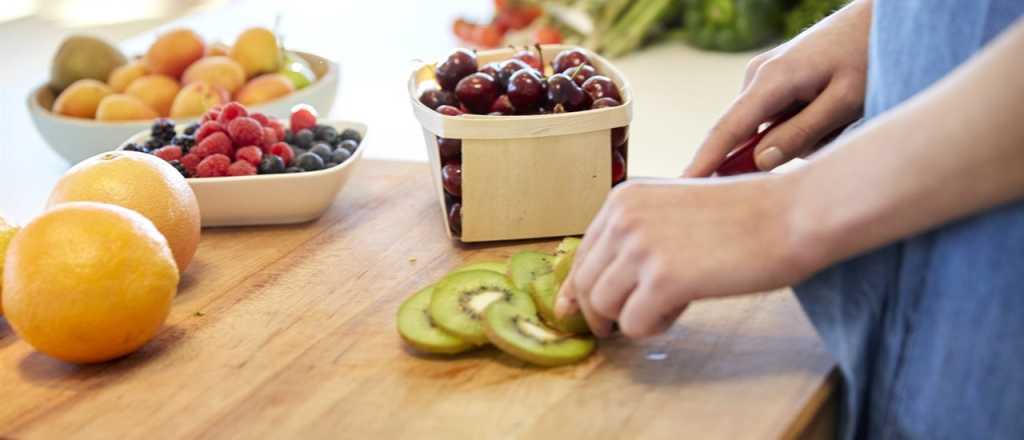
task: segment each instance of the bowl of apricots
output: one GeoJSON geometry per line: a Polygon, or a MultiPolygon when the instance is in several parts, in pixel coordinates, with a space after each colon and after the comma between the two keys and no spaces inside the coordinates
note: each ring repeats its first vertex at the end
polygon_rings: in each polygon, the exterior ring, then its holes
{"type": "Polygon", "coordinates": [[[311,105],[321,114],[328,114],[334,102],[339,82],[339,66],[335,62],[313,54],[283,48],[277,35],[265,28],[255,27],[242,31],[231,45],[205,41],[199,34],[189,29],[173,29],[156,35],[145,53],[135,57],[128,57],[112,44],[89,35],[73,35],[64,40],[54,56],[48,81],[28,94],[27,104],[36,128],[52,149],[72,164],[117,147],[125,139],[149,127],[154,118],[167,118],[181,124],[196,120],[212,108],[234,101],[272,117],[288,117],[292,108],[301,103],[311,105]]]}

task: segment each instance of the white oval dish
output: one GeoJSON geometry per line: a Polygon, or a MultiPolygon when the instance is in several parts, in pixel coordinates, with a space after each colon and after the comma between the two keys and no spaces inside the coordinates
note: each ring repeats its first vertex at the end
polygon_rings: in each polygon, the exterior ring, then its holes
{"type": "MultiPolygon", "coordinates": [[[[366,125],[358,122],[322,120],[318,123],[333,126],[339,133],[347,129],[354,129],[363,137],[363,141],[349,159],[339,165],[319,171],[231,177],[197,178],[186,179],[196,196],[200,207],[202,227],[266,225],[299,223],[313,220],[319,217],[329,208],[339,192],[351,176],[362,157],[367,129],[366,125]]],[[[120,149],[127,143],[144,141],[149,138],[149,129],[136,134],[122,143],[120,149]]]]}
{"type": "MultiPolygon", "coordinates": [[[[128,137],[148,128],[153,121],[147,120],[139,121],[105,122],[57,115],[50,110],[55,97],[44,83],[32,91],[27,99],[27,106],[35,126],[49,146],[72,165],[85,159],[112,149],[128,137]]],[[[327,115],[333,106],[336,96],[340,77],[338,64],[323,57],[303,52],[294,52],[308,61],[318,79],[305,88],[271,101],[249,107],[250,111],[260,112],[272,117],[287,118],[296,104],[308,104],[315,108],[320,115],[327,115]]],[[[176,124],[181,125],[200,118],[196,117],[174,119],[176,124]]]]}

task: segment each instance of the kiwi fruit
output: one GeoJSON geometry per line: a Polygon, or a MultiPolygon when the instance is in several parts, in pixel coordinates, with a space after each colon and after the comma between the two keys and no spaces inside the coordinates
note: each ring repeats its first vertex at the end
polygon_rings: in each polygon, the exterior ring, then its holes
{"type": "Polygon", "coordinates": [[[508,275],[515,287],[526,292],[532,281],[539,276],[546,274],[551,273],[552,269],[551,260],[553,256],[543,253],[526,251],[515,254],[510,257],[507,264],[508,268],[508,275]]]}
{"type": "Polygon", "coordinates": [[[581,238],[571,237],[567,237],[561,241],[556,249],[554,257],[552,261],[553,271],[555,275],[556,282],[561,285],[567,277],[573,263],[577,248],[581,242],[581,238]]]}
{"type": "Polygon", "coordinates": [[[506,262],[478,262],[476,263],[471,263],[453,270],[449,275],[462,272],[477,270],[486,270],[499,273],[500,274],[505,274],[507,270],[506,262]]]}
{"type": "Polygon", "coordinates": [[[483,322],[483,329],[488,339],[500,349],[521,360],[541,366],[559,366],[578,362],[591,354],[596,346],[594,338],[577,336],[557,331],[543,324],[535,314],[526,313],[521,309],[507,303],[495,303],[485,310],[483,322]]]}
{"type": "Polygon", "coordinates": [[[74,35],[65,39],[61,44],[51,63],[51,70],[49,86],[54,93],[58,94],[74,82],[81,79],[91,79],[106,82],[112,70],[128,62],[126,56],[116,47],[104,40],[88,35],[74,35]]]}
{"type": "Polygon", "coordinates": [[[540,276],[531,282],[529,292],[534,302],[540,316],[547,324],[557,330],[568,333],[579,334],[590,333],[589,327],[580,312],[561,318],[556,317],[554,309],[560,285],[556,280],[553,272],[540,276]]]}
{"type": "Polygon", "coordinates": [[[495,304],[506,304],[528,315],[536,314],[535,305],[528,294],[514,287],[508,278],[502,273],[477,269],[450,274],[436,285],[430,302],[429,313],[436,325],[448,333],[472,344],[485,345],[488,341],[480,322],[485,309],[495,304]]]}
{"type": "Polygon", "coordinates": [[[428,286],[412,295],[402,303],[398,310],[398,332],[406,343],[418,350],[429,353],[456,354],[475,348],[475,345],[466,342],[444,331],[436,326],[428,311],[435,286],[428,286]]]}

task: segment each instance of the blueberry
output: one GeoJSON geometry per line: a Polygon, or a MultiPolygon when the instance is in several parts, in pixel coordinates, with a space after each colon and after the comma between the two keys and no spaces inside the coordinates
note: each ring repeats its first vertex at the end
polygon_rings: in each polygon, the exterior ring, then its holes
{"type": "Polygon", "coordinates": [[[162,140],[159,138],[151,138],[144,144],[145,152],[149,153],[166,145],[166,141],[162,140]]]}
{"type": "Polygon", "coordinates": [[[196,142],[194,136],[184,135],[180,135],[173,138],[168,144],[177,145],[182,149],[182,154],[187,154],[191,148],[195,146],[196,142]]]}
{"type": "Polygon", "coordinates": [[[295,144],[300,147],[306,149],[310,149],[314,141],[314,134],[311,130],[307,129],[303,129],[298,132],[295,136],[295,144]]]}
{"type": "Polygon", "coordinates": [[[275,174],[285,172],[285,164],[282,158],[273,154],[267,154],[263,156],[258,169],[259,174],[275,174]]]}
{"type": "Polygon", "coordinates": [[[124,151],[128,151],[141,152],[145,153],[145,147],[135,143],[129,143],[120,148],[124,151]]]}
{"type": "Polygon", "coordinates": [[[295,142],[295,136],[293,132],[289,129],[285,129],[285,133],[284,142],[288,143],[289,144],[294,144],[295,142]]]}
{"type": "Polygon", "coordinates": [[[359,144],[362,140],[362,136],[356,130],[352,129],[345,129],[339,136],[344,140],[352,140],[359,144]]]}
{"type": "Polygon", "coordinates": [[[322,141],[330,143],[334,142],[338,135],[337,131],[333,127],[324,125],[317,125],[315,129],[315,135],[316,139],[322,141]]]}
{"type": "Polygon", "coordinates": [[[330,160],[339,164],[344,162],[351,157],[351,153],[347,150],[343,148],[339,148],[332,153],[330,160]]]}
{"type": "Polygon", "coordinates": [[[174,122],[170,120],[162,118],[155,120],[151,128],[151,137],[161,139],[165,142],[169,141],[176,135],[174,122]]]}
{"type": "Polygon", "coordinates": [[[358,147],[358,143],[353,140],[346,140],[339,143],[339,147],[346,150],[350,153],[354,153],[354,152],[358,147]]]}
{"type": "Polygon", "coordinates": [[[187,171],[183,165],[177,160],[172,160],[168,162],[168,163],[174,167],[183,177],[187,178],[190,176],[189,175],[187,171]]]}
{"type": "Polygon", "coordinates": [[[297,157],[296,161],[297,167],[305,171],[316,171],[324,168],[324,160],[318,155],[312,152],[307,152],[297,157]]]}
{"type": "Polygon", "coordinates": [[[340,165],[340,163],[331,161],[325,164],[325,168],[331,168],[335,166],[340,165]]]}
{"type": "Polygon", "coordinates": [[[201,125],[197,122],[193,122],[186,127],[183,132],[186,135],[190,135],[188,136],[194,135],[200,126],[201,125]]]}
{"type": "Polygon", "coordinates": [[[300,168],[296,167],[287,167],[284,172],[287,173],[299,173],[304,171],[300,168]]]}
{"type": "Polygon", "coordinates": [[[308,151],[317,155],[322,159],[326,161],[330,160],[332,153],[332,148],[327,144],[323,143],[319,143],[315,145],[308,151]]]}

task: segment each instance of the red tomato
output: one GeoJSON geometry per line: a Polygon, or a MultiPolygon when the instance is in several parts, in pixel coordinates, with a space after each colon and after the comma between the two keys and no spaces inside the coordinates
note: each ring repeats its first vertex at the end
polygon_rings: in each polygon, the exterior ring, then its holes
{"type": "Polygon", "coordinates": [[[541,44],[559,44],[563,42],[563,37],[560,31],[556,28],[548,26],[538,28],[534,36],[536,43],[541,44]]]}
{"type": "Polygon", "coordinates": [[[500,46],[504,37],[504,36],[498,27],[491,25],[479,26],[474,33],[474,38],[470,40],[482,47],[487,48],[494,48],[500,46]]]}
{"type": "Polygon", "coordinates": [[[473,39],[479,26],[462,18],[458,18],[453,24],[453,32],[455,36],[461,40],[469,42],[473,39]]]}

